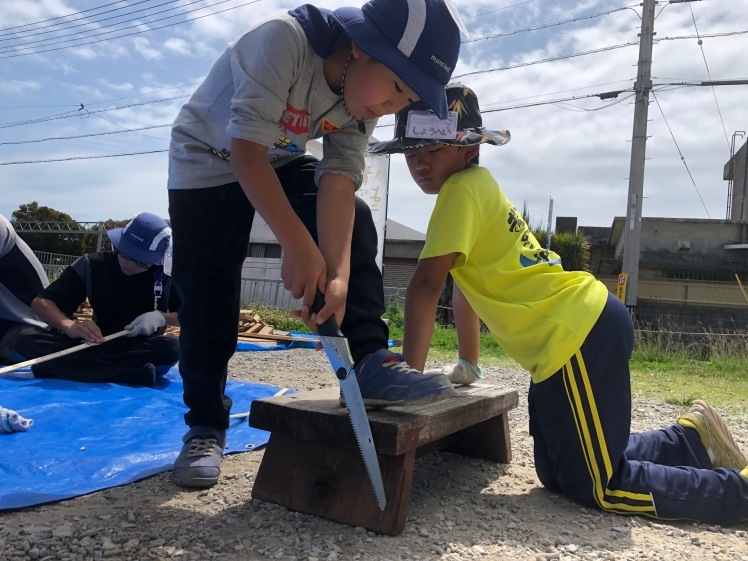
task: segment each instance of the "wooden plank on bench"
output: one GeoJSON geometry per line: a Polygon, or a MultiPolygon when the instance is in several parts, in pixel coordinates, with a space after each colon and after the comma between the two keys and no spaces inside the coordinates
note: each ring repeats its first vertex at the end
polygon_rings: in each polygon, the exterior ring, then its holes
{"type": "Polygon", "coordinates": [[[353,433],[347,410],[339,404],[339,389],[330,388],[257,400],[252,403],[249,421],[252,427],[270,431],[271,435],[252,492],[253,497],[283,505],[289,508],[387,534],[396,534],[403,530],[409,501],[415,457],[442,449],[499,462],[509,462],[511,458],[507,413],[518,405],[518,392],[501,386],[477,384],[458,388],[454,397],[429,405],[413,407],[390,407],[368,411],[368,415],[383,477],[387,506],[383,512],[378,509],[353,433]]]}
{"type": "MultiPolygon", "coordinates": [[[[401,407],[393,406],[367,411],[376,448],[379,454],[397,455],[452,434],[499,415],[518,406],[518,392],[505,387],[485,384],[457,388],[454,396],[436,403],[412,407],[401,407]]],[[[335,388],[325,388],[307,392],[257,400],[252,403],[250,419],[251,426],[272,432],[285,431],[302,440],[339,443],[343,435],[353,435],[347,409],[339,404],[339,390],[335,388]]]]}

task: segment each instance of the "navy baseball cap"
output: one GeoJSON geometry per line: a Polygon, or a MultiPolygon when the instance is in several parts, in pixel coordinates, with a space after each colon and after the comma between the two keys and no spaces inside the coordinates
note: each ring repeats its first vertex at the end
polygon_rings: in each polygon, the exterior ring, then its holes
{"type": "Polygon", "coordinates": [[[107,235],[116,249],[126,256],[140,262],[155,265],[162,265],[165,253],[171,234],[171,229],[163,219],[154,214],[147,212],[141,212],[129,221],[124,228],[118,228],[107,231],[107,235]]]}
{"type": "Polygon", "coordinates": [[[470,145],[487,143],[498,146],[506,144],[511,138],[509,130],[488,130],[483,127],[481,114],[476,94],[469,88],[461,84],[450,84],[445,88],[450,118],[440,121],[432,113],[429,117],[429,107],[420,101],[409,105],[396,114],[395,134],[392,140],[369,143],[368,149],[369,153],[401,153],[406,149],[415,149],[434,144],[461,145],[470,145]],[[440,134],[420,134],[424,129],[436,130],[440,134]],[[425,125],[412,122],[412,119],[424,118],[425,125]],[[451,136],[441,134],[448,132],[451,136]]]}
{"type": "Polygon", "coordinates": [[[465,29],[452,0],[370,0],[360,8],[346,7],[333,10],[331,17],[361,50],[386,66],[408,85],[440,118],[447,118],[447,106],[444,88],[448,84],[458,59],[460,44],[460,29],[465,29]]]}

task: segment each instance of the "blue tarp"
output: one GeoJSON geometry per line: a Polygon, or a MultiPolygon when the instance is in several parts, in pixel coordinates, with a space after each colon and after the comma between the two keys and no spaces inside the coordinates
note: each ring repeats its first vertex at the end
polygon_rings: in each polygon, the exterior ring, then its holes
{"type": "MultiPolygon", "coordinates": [[[[0,435],[0,509],[12,509],[70,498],[98,490],[132,482],[170,469],[181,447],[181,437],[187,430],[183,418],[186,408],[183,403],[181,378],[174,368],[153,389],[105,383],[84,383],[47,379],[35,379],[27,368],[0,377],[0,405],[35,421],[28,431],[0,435]]],[[[267,443],[270,433],[249,427],[247,419],[232,419],[227,436],[227,454],[249,451],[267,443]]],[[[232,413],[248,412],[252,400],[275,395],[280,388],[259,384],[228,381],[227,392],[234,402],[232,413]]]]}
{"type": "MultiPolygon", "coordinates": [[[[279,350],[298,348],[307,348],[314,349],[316,346],[316,341],[293,341],[287,342],[281,341],[275,342],[271,341],[254,343],[250,342],[239,342],[237,345],[237,351],[279,350]]],[[[304,338],[317,338],[318,335],[298,332],[290,332],[291,336],[296,336],[304,338]]],[[[388,347],[401,346],[403,342],[390,339],[388,341],[388,347]]],[[[251,337],[251,333],[246,336],[251,337]]]]}
{"type": "MultiPolygon", "coordinates": [[[[275,341],[269,340],[265,342],[259,340],[257,343],[241,341],[237,343],[237,351],[281,350],[299,348],[310,348],[312,349],[316,347],[316,341],[275,341]]],[[[318,337],[314,334],[297,332],[290,332],[290,335],[306,339],[314,338],[318,337]]],[[[247,337],[251,337],[253,334],[247,334],[247,337]]]]}

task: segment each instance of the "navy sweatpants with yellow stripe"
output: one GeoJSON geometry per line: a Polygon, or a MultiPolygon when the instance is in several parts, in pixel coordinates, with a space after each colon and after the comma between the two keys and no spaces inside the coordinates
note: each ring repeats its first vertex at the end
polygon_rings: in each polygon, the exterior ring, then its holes
{"type": "Polygon", "coordinates": [[[628,311],[618,299],[611,295],[602,314],[581,348],[562,369],[543,382],[531,385],[529,393],[530,432],[534,439],[535,465],[541,483],[548,488],[562,493],[579,503],[622,514],[641,514],[663,519],[685,519],[728,525],[748,519],[748,479],[735,470],[714,469],[696,431],[677,424],[661,430],[630,434],[631,410],[630,375],[628,365],[633,346],[633,327],[628,311]]]}

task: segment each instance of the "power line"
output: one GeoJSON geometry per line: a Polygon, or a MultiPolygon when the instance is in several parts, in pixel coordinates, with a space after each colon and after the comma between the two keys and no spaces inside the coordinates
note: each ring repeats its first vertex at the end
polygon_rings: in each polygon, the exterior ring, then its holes
{"type": "Polygon", "coordinates": [[[497,102],[481,103],[481,106],[486,109],[497,103],[507,103],[517,101],[521,101],[529,99],[534,99],[550,95],[560,94],[575,91],[583,90],[620,83],[628,83],[633,80],[615,80],[617,81],[596,84],[563,90],[558,90],[541,94],[519,98],[508,99],[501,102],[497,102]]]}
{"type": "Polygon", "coordinates": [[[610,46],[583,52],[537,60],[520,63],[503,67],[479,70],[463,74],[457,76],[453,76],[452,80],[468,76],[492,72],[507,70],[534,65],[584,56],[613,50],[638,45],[637,41],[622,44],[610,46]]]}
{"type": "Polygon", "coordinates": [[[0,162],[0,166],[31,164],[46,163],[70,161],[120,157],[151,154],[168,152],[170,150],[166,149],[164,150],[156,150],[148,151],[106,155],[88,156],[77,156],[65,158],[41,160],[14,161],[8,162],[0,162]]]}
{"type": "Polygon", "coordinates": [[[70,136],[54,137],[49,137],[45,138],[21,141],[5,142],[0,142],[0,146],[7,145],[19,145],[51,141],[70,140],[85,138],[118,134],[129,132],[134,132],[158,128],[171,127],[171,122],[166,124],[156,125],[116,131],[111,131],[70,136]]]}
{"type": "MultiPolygon", "coordinates": [[[[184,84],[137,94],[116,98],[112,98],[105,100],[87,103],[83,104],[87,107],[94,105],[99,105],[105,103],[109,103],[126,99],[130,99],[177,89],[198,85],[201,82],[194,82],[192,83],[184,84]]],[[[76,107],[76,111],[79,109],[80,103],[73,104],[49,105],[8,106],[0,106],[0,109],[13,109],[36,108],[67,107],[76,107]]]]}
{"type": "MultiPolygon", "coordinates": [[[[484,69],[458,75],[451,78],[454,80],[468,76],[498,71],[508,70],[523,67],[573,58],[609,51],[632,46],[638,46],[639,42],[630,42],[622,44],[609,46],[582,52],[525,62],[503,67],[484,69]]],[[[724,37],[728,36],[746,34],[748,30],[740,31],[702,35],[699,37],[724,37]]],[[[699,36],[681,36],[665,37],[653,40],[654,44],[661,41],[688,39],[692,39],[699,36]]]]}
{"type": "MultiPolygon", "coordinates": [[[[637,43],[629,43],[627,44],[611,46],[600,49],[558,57],[528,62],[516,65],[498,68],[487,69],[460,75],[455,77],[455,79],[474,74],[491,72],[510,69],[533,64],[538,64],[571,58],[604,51],[630,46],[637,43]]],[[[591,94],[587,96],[576,96],[567,98],[550,100],[508,107],[493,109],[484,109],[484,113],[489,112],[523,108],[551,104],[559,104],[583,99],[593,97],[600,97],[602,94],[591,94]]],[[[80,108],[76,110],[55,116],[29,121],[8,124],[4,126],[0,124],[0,128],[6,128],[10,126],[18,126],[26,124],[33,124],[55,119],[67,118],[80,115],[80,110],[84,108],[82,103],[80,108]]],[[[179,99],[179,97],[169,98],[130,105],[102,110],[103,111],[113,111],[129,107],[140,105],[145,105],[173,99],[179,99]]],[[[720,37],[748,33],[748,31],[740,31],[699,36],[697,28],[697,38],[704,37],[720,37]]],[[[657,39],[654,41],[694,38],[694,36],[682,36],[678,37],[669,37],[657,39]]],[[[115,131],[107,133],[97,133],[100,134],[111,134],[139,130],[143,130],[152,127],[144,127],[141,129],[127,129],[124,131],[115,131]]],[[[587,111],[600,110],[612,106],[612,103],[600,108],[590,109],[583,109],[587,111]]],[[[96,115],[98,111],[94,112],[86,110],[86,115],[96,115]]],[[[677,86],[683,87],[697,84],[678,84],[677,86]]],[[[615,103],[620,103],[629,98],[627,97],[615,103]]],[[[557,22],[552,25],[559,25],[563,22],[557,22]]],[[[46,139],[35,141],[27,141],[30,142],[40,142],[46,139]]],[[[621,90],[617,93],[622,93],[628,90],[621,90]]],[[[89,135],[80,135],[81,138],[89,135]]],[[[676,84],[670,84],[670,86],[676,86],[676,84]]],[[[390,125],[378,125],[381,126],[392,126],[390,125]]],[[[595,16],[584,16],[587,18],[595,16]]],[[[139,97],[137,96],[128,96],[131,97],[139,97]]],[[[107,103],[105,102],[96,102],[99,103],[107,103]]],[[[77,137],[68,137],[71,138],[79,138],[77,137]]],[[[61,139],[66,137],[58,137],[61,139]]]]}
{"type": "Polygon", "coordinates": [[[185,95],[181,96],[177,96],[144,102],[136,103],[112,108],[102,109],[94,111],[89,111],[82,102],[80,106],[75,112],[68,112],[54,116],[10,123],[0,124],[0,129],[11,128],[17,126],[21,126],[31,124],[36,124],[49,121],[70,118],[76,116],[88,116],[100,113],[115,111],[128,108],[175,100],[178,99],[183,99],[190,96],[185,95]],[[85,114],[80,112],[85,110],[85,114]]]}
{"type": "Polygon", "coordinates": [[[43,122],[50,121],[79,115],[79,109],[75,110],[69,111],[64,112],[38,119],[25,121],[13,122],[5,124],[0,124],[0,129],[29,124],[34,124],[38,122],[43,122]]]}
{"type": "MultiPolygon", "coordinates": [[[[167,88],[165,88],[144,93],[127,96],[100,101],[87,103],[84,106],[89,107],[95,105],[99,105],[105,103],[109,103],[122,100],[145,96],[181,88],[194,86],[200,84],[200,82],[194,82],[192,83],[184,84],[167,88]]],[[[176,98],[168,98],[171,99],[178,99],[176,98]]]]}
{"type": "MultiPolygon", "coordinates": [[[[635,95],[635,89],[626,89],[592,94],[547,100],[499,108],[485,108],[480,112],[484,114],[547,105],[556,105],[567,102],[593,98],[598,98],[602,100],[616,98],[620,95],[626,93],[630,94],[621,99],[597,108],[577,108],[584,111],[596,111],[609,108],[614,105],[622,103],[635,95]]],[[[168,149],[142,152],[93,156],[86,156],[57,159],[28,161],[0,162],[0,165],[14,165],[34,163],[45,163],[76,160],[120,157],[155,153],[168,152],[168,149]]],[[[10,145],[31,143],[52,140],[64,140],[107,135],[171,126],[170,124],[165,124],[133,129],[128,129],[121,131],[113,131],[65,137],[55,137],[26,141],[0,143],[0,145],[10,145]]],[[[710,85],[703,83],[696,83],[661,84],[651,89],[653,95],[656,88],[663,89],[670,87],[681,87],[710,85]]],[[[395,123],[379,124],[375,128],[392,127],[395,123]]],[[[493,104],[489,103],[485,107],[493,104]]],[[[660,101],[656,100],[658,105],[660,101]]]]}
{"type": "Polygon", "coordinates": [[[161,138],[148,135],[140,133],[133,129],[130,129],[100,114],[93,115],[111,124],[121,128],[123,130],[118,132],[134,132],[134,133],[147,138],[150,138],[162,141],[168,141],[168,139],[161,138]]]}
{"type": "MultiPolygon", "coordinates": [[[[152,8],[139,9],[123,14],[112,16],[99,20],[89,19],[85,17],[77,18],[58,24],[57,23],[39,27],[30,31],[29,35],[20,35],[21,32],[0,33],[0,37],[8,35],[16,35],[15,39],[20,39],[37,35],[41,35],[49,33],[57,33],[63,30],[70,29],[99,22],[121,17],[135,13],[143,12],[152,8]],[[68,25],[59,29],[47,31],[39,31],[41,30],[56,27],[60,27],[67,23],[71,23],[84,20],[83,24],[68,25]]],[[[139,2],[99,13],[92,17],[96,17],[109,13],[129,8],[134,5],[140,4],[153,0],[140,0],[139,2]]],[[[52,19],[59,19],[67,18],[70,16],[62,16],[52,19]]],[[[7,39],[0,39],[0,41],[14,40],[12,37],[7,39]]],[[[153,6],[157,7],[164,4],[153,6]]],[[[29,25],[37,25],[35,24],[26,24],[29,25]]]]}
{"type": "Polygon", "coordinates": [[[464,20],[473,19],[488,14],[513,8],[522,5],[530,3],[537,0],[525,0],[525,1],[495,9],[468,16],[461,18],[464,20]]]}
{"type": "MultiPolygon", "coordinates": [[[[114,2],[100,6],[61,16],[50,18],[36,22],[0,29],[0,33],[14,29],[19,29],[61,19],[67,18],[73,16],[82,14],[118,4],[123,2],[119,0],[114,2]]],[[[141,2],[136,2],[135,4],[144,2],[150,0],[141,0],[141,2]]],[[[123,10],[124,8],[118,8],[123,10]]]]}
{"type": "MultiPolygon", "coordinates": [[[[145,24],[163,21],[228,2],[233,0],[221,0],[209,6],[204,6],[191,10],[181,11],[177,14],[150,21],[142,21],[158,14],[181,9],[182,5],[162,10],[149,14],[139,15],[130,19],[119,21],[98,27],[97,30],[110,28],[135,21],[139,23],[119,29],[115,29],[98,33],[87,30],[58,35],[57,37],[35,40],[15,45],[9,45],[0,47],[7,52],[17,49],[38,45],[46,47],[58,44],[62,44],[123,31],[127,29],[138,28],[145,24]],[[59,41],[55,40],[77,35],[82,35],[77,38],[59,41]]],[[[136,11],[109,17],[101,20],[90,21],[66,27],[65,31],[73,28],[87,26],[104,21],[142,12],[143,10],[136,11]]],[[[62,30],[52,30],[34,34],[27,35],[20,38],[31,37],[35,35],[42,35],[50,33],[60,33],[62,30]]],[[[203,0],[193,0],[183,6],[199,3],[203,0]]],[[[166,5],[172,2],[167,2],[154,6],[154,8],[166,5]]],[[[7,41],[15,39],[0,39],[0,41],[7,41]]]]}
{"type": "Polygon", "coordinates": [[[465,43],[471,43],[483,40],[513,35],[525,32],[540,30],[585,20],[592,19],[615,13],[620,11],[627,10],[640,4],[635,4],[635,5],[618,8],[595,14],[584,16],[580,16],[559,21],[505,32],[470,39],[462,42],[465,43]]]}
{"type": "MultiPolygon", "coordinates": [[[[653,97],[659,109],[668,130],[675,145],[681,160],[685,168],[700,201],[705,211],[708,218],[712,219],[704,200],[683,154],[678,144],[674,134],[669,124],[656,95],[652,92],[653,97]]],[[[728,262],[733,273],[737,276],[737,271],[732,260],[728,256],[728,262]]],[[[725,244],[718,230],[716,228],[714,232],[718,239],[721,245],[725,244]]]]}
{"type": "Polygon", "coordinates": [[[741,30],[739,31],[726,32],[698,35],[690,35],[667,37],[662,37],[653,39],[654,43],[665,41],[677,40],[692,39],[714,38],[721,37],[727,37],[731,36],[747,34],[748,30],[741,30]]]}
{"type": "Polygon", "coordinates": [[[680,158],[685,167],[698,196],[704,208],[708,218],[711,219],[710,214],[703,199],[693,176],[689,168],[684,155],[683,154],[672,130],[656,95],[652,90],[652,95],[662,116],[666,126],[670,134],[680,158]]]}
{"type": "MultiPolygon", "coordinates": [[[[728,153],[730,150],[730,144],[724,121],[714,87],[712,85],[712,91],[719,116],[723,129],[728,150],[728,153]]],[[[702,38],[698,37],[698,47],[699,45],[709,79],[712,80],[711,74],[704,50],[702,38]]],[[[692,6],[689,3],[689,9],[690,9],[695,31],[699,36],[699,33],[692,6]]]]}
{"type": "MultiPolygon", "coordinates": [[[[524,104],[505,107],[481,110],[482,114],[518,109],[547,105],[554,105],[571,101],[576,101],[593,98],[598,98],[602,100],[614,98],[623,93],[634,91],[630,89],[628,90],[622,90],[614,92],[610,92],[591,94],[580,96],[574,96],[565,98],[541,101],[524,104]],[[616,94],[615,96],[610,94],[616,94]]],[[[589,111],[594,111],[607,108],[613,105],[620,103],[632,96],[628,96],[622,100],[617,100],[600,108],[590,109],[586,109],[589,111]]]]}
{"type": "MultiPolygon", "coordinates": [[[[627,90],[619,90],[611,92],[604,92],[579,96],[574,96],[563,98],[533,102],[528,103],[496,108],[487,108],[490,106],[501,102],[487,103],[481,110],[481,114],[485,114],[547,105],[556,105],[571,101],[577,101],[585,99],[596,98],[603,100],[614,98],[623,93],[631,92],[632,94],[620,100],[607,104],[601,108],[585,109],[581,109],[588,111],[595,111],[608,108],[612,106],[623,102],[632,97],[634,90],[630,89],[627,90]]],[[[395,123],[388,123],[386,124],[378,124],[376,128],[392,127],[395,123]]]]}
{"type": "MultiPolygon", "coordinates": [[[[79,43],[72,45],[64,46],[48,49],[43,49],[20,53],[8,54],[4,56],[0,56],[0,59],[12,58],[62,50],[113,40],[154,31],[165,28],[183,24],[192,21],[212,16],[239,8],[261,1],[262,0],[253,0],[239,5],[192,18],[188,18],[182,21],[138,31],[112,37],[79,43]]],[[[122,30],[116,30],[103,33],[104,34],[115,33],[122,30]]],[[[200,8],[184,13],[188,13],[204,8],[200,8]]],[[[171,16],[163,19],[170,19],[177,16],[171,16]]],[[[129,26],[132,28],[137,26],[129,26]]]]}

